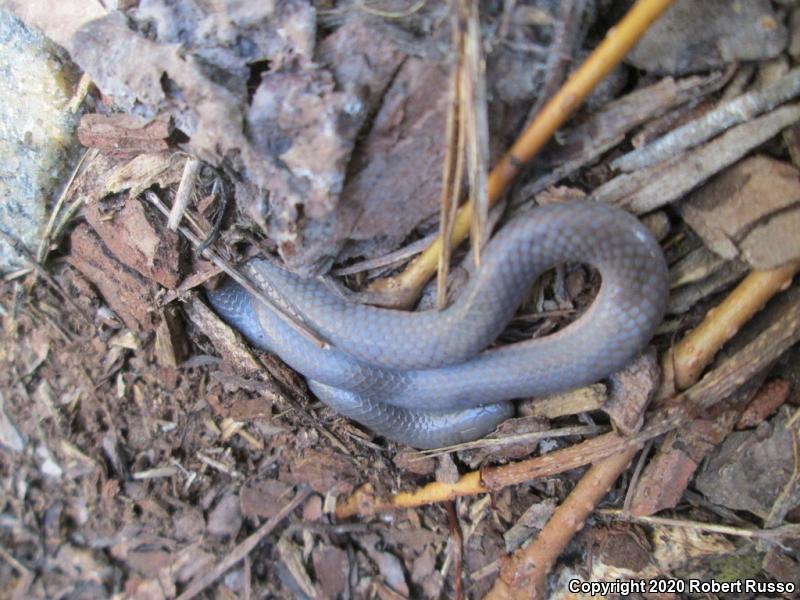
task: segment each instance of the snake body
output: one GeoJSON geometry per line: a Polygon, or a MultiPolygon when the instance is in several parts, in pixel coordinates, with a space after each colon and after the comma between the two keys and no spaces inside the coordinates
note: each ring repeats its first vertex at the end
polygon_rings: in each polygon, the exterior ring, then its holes
{"type": "Polygon", "coordinates": [[[278,354],[284,361],[307,378],[312,391],[335,410],[396,441],[425,449],[481,438],[514,413],[510,399],[564,391],[597,381],[624,366],[650,340],[665,311],[668,289],[666,265],[658,243],[635,217],[608,206],[583,201],[541,207],[516,216],[485,246],[481,268],[471,273],[469,281],[452,305],[441,311],[406,312],[351,303],[317,279],[302,279],[267,260],[253,259],[244,266],[251,281],[262,290],[279,290],[281,302],[330,344],[323,348],[294,329],[286,321],[231,280],[208,295],[212,305],[219,314],[257,347],[278,354]],[[590,264],[599,271],[603,282],[596,299],[580,318],[560,331],[545,337],[486,350],[510,320],[530,285],[543,271],[566,262],[590,264]]]}

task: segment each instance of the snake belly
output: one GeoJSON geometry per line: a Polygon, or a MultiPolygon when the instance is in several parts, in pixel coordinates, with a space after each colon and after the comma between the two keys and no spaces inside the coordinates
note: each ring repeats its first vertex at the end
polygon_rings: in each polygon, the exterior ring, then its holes
{"type": "Polygon", "coordinates": [[[485,245],[481,267],[473,272],[456,300],[445,309],[415,312],[399,311],[349,302],[319,279],[303,279],[266,260],[254,259],[245,264],[245,273],[259,289],[279,293],[281,302],[329,344],[323,348],[299,332],[267,306],[231,280],[207,295],[216,312],[257,347],[275,353],[307,379],[312,392],[336,411],[397,442],[424,449],[479,439],[513,414],[512,399],[570,390],[602,379],[622,367],[647,344],[664,314],[668,293],[667,267],[659,245],[638,219],[621,210],[590,202],[573,202],[540,207],[515,216],[485,245]],[[576,321],[553,335],[486,350],[512,317],[528,288],[542,272],[562,263],[583,263],[598,269],[602,279],[600,291],[591,305],[576,321]]]}

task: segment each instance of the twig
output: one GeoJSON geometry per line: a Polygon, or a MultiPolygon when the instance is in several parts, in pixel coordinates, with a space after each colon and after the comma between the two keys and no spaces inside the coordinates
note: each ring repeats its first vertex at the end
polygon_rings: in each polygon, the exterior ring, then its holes
{"type": "MultiPolygon", "coordinates": [[[[800,260],[769,271],[760,271],[751,273],[716,307],[710,312],[702,322],[661,358],[665,384],[674,382],[674,390],[684,389],[695,383],[720,349],[756,312],[760,311],[770,298],[787,288],[800,268],[800,260]]],[[[667,388],[667,393],[672,393],[671,389],[667,388]]]]}
{"type": "MultiPolygon", "coordinates": [[[[540,114],[521,135],[490,173],[487,183],[489,203],[494,204],[500,199],[524,165],[540,151],[555,132],[577,108],[598,82],[614,68],[638,41],[650,26],[675,0],[639,0],[613,30],[613,35],[608,35],[578,70],[573,73],[564,85],[546,105],[540,114]]],[[[395,296],[395,307],[409,307],[415,302],[428,279],[436,271],[443,238],[439,237],[399,275],[374,282],[369,288],[376,293],[390,293],[395,296]]],[[[472,218],[472,203],[468,202],[458,212],[453,229],[453,244],[459,244],[467,236],[472,218]]]]}
{"type": "Polygon", "coordinates": [[[663,517],[645,516],[635,516],[618,509],[598,509],[597,514],[628,522],[679,528],[691,529],[740,537],[763,539],[779,542],[788,539],[800,539],[800,525],[792,524],[770,529],[749,529],[724,525],[694,521],[688,521],[663,517]]]}
{"type": "Polygon", "coordinates": [[[673,130],[652,143],[622,156],[611,163],[612,168],[624,171],[631,171],[649,166],[667,159],[678,154],[682,151],[709,140],[715,135],[733,126],[750,120],[760,114],[768,111],[800,95],[800,68],[795,68],[762,89],[746,93],[712,110],[701,117],[673,130]]]}
{"type": "Polygon", "coordinates": [[[479,2],[475,0],[458,0],[459,11],[465,24],[466,34],[464,38],[464,66],[460,80],[462,88],[463,109],[467,146],[469,189],[473,210],[473,216],[470,231],[474,264],[479,268],[481,251],[488,237],[489,207],[487,180],[489,153],[489,137],[485,75],[485,63],[482,51],[479,17],[479,2]]]}
{"type": "Polygon", "coordinates": [[[642,430],[636,435],[626,438],[614,433],[605,434],[565,449],[507,465],[467,473],[453,484],[434,482],[410,492],[402,492],[388,498],[373,497],[368,487],[363,488],[337,505],[336,514],[338,518],[348,518],[358,514],[369,514],[373,512],[415,507],[453,499],[462,496],[479,494],[573,469],[630,449],[680,426],[729,395],[751,377],[763,369],[800,339],[800,303],[792,303],[782,311],[772,324],[741,350],[705,376],[700,382],[671,399],[667,406],[652,412],[648,417],[642,430]]]}
{"type": "Polygon", "coordinates": [[[182,219],[195,188],[196,183],[201,164],[200,160],[194,157],[189,157],[184,164],[184,168],[168,219],[168,228],[173,231],[176,231],[182,219]]]}
{"type": "Polygon", "coordinates": [[[461,527],[459,523],[454,501],[446,503],[446,507],[448,522],[450,536],[453,568],[454,596],[455,600],[464,600],[463,582],[462,551],[463,538],[461,527]]]}
{"type": "Polygon", "coordinates": [[[405,260],[423,251],[435,238],[436,234],[434,233],[415,241],[397,250],[372,259],[366,259],[350,265],[332,270],[330,275],[339,276],[343,276],[357,274],[365,271],[383,268],[405,260]]]}
{"type": "MultiPolygon", "coordinates": [[[[450,96],[448,108],[445,136],[447,148],[443,163],[442,188],[440,199],[440,216],[439,235],[441,239],[452,240],[453,223],[462,191],[465,131],[461,120],[465,109],[463,97],[463,89],[460,83],[463,76],[464,56],[464,36],[463,25],[457,11],[452,7],[452,33],[455,59],[450,80],[450,96]]],[[[452,248],[455,244],[445,244],[440,246],[437,267],[437,308],[444,308],[446,301],[446,285],[452,248]]]]}
{"type": "Polygon", "coordinates": [[[263,539],[268,535],[289,515],[308,497],[312,490],[303,485],[296,493],[293,499],[276,514],[238,545],[221,561],[207,573],[191,583],[183,593],[178,596],[177,600],[189,600],[200,594],[209,586],[245,557],[250,554],[263,539]]]}
{"type": "Polygon", "coordinates": [[[453,452],[493,446],[502,446],[533,441],[543,439],[552,439],[570,436],[583,436],[596,435],[609,429],[594,425],[588,426],[572,426],[552,429],[544,431],[536,431],[525,433],[515,434],[499,437],[490,437],[439,448],[419,451],[420,459],[436,457],[453,452]]]}
{"type": "Polygon", "coordinates": [[[593,191],[591,198],[597,201],[616,204],[638,214],[649,212],[683,198],[687,193],[726,167],[734,163],[751,151],[800,119],[800,103],[783,106],[765,115],[732,128],[711,141],[679,156],[653,166],[630,173],[620,175],[593,191]]]}
{"type": "Polygon", "coordinates": [[[499,600],[507,598],[529,598],[538,599],[546,597],[547,575],[560,554],[572,538],[583,526],[585,520],[608,492],[621,473],[627,468],[640,447],[634,444],[623,452],[596,462],[581,479],[563,503],[558,507],[534,541],[504,560],[498,577],[492,589],[485,598],[489,600],[499,600]]]}

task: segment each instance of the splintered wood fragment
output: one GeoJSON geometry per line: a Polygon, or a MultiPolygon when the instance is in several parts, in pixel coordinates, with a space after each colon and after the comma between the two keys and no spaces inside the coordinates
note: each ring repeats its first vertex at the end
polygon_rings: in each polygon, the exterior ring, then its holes
{"type": "Polygon", "coordinates": [[[236,372],[245,375],[251,375],[263,372],[263,366],[253,355],[240,336],[229,326],[220,319],[204,302],[199,299],[198,295],[193,293],[183,305],[184,311],[189,319],[208,337],[220,356],[224,356],[226,361],[233,367],[236,372]]]}
{"type": "Polygon", "coordinates": [[[155,352],[156,361],[159,365],[176,368],[185,360],[189,353],[188,340],[184,330],[182,322],[174,307],[169,306],[160,311],[161,317],[156,329],[155,352]]]}
{"type": "MultiPolygon", "coordinates": [[[[716,307],[710,311],[704,320],[662,357],[662,367],[666,384],[671,382],[676,390],[684,389],[695,383],[720,349],[756,312],[760,311],[769,299],[789,286],[794,276],[800,269],[800,261],[796,261],[782,267],[768,271],[758,271],[750,274],[716,307]]],[[[665,390],[668,394],[672,390],[666,386],[665,390]]]]}
{"type": "Polygon", "coordinates": [[[733,126],[750,120],[800,95],[800,68],[795,68],[762,89],[746,93],[712,110],[701,117],[674,130],[648,145],[624,155],[612,162],[612,168],[624,171],[631,171],[650,166],[676,155],[685,150],[710,139],[715,135],[733,126]]]}
{"type": "Polygon", "coordinates": [[[168,228],[173,231],[177,230],[184,213],[194,191],[201,163],[198,158],[189,157],[184,166],[184,170],[173,203],[169,216],[168,223],[168,228]]]}
{"type": "Polygon", "coordinates": [[[682,258],[676,263],[671,265],[669,271],[670,285],[670,289],[674,289],[686,285],[704,280],[723,268],[729,262],[710,250],[705,246],[700,246],[695,250],[690,252],[682,258]]]}
{"type": "MultiPolygon", "coordinates": [[[[489,174],[487,185],[489,203],[494,204],[500,199],[524,166],[542,149],[556,131],[578,107],[599,81],[618,65],[627,53],[641,38],[649,26],[668,8],[673,4],[674,0],[639,0],[545,106],[534,121],[529,125],[489,174]]],[[[398,308],[413,306],[427,281],[436,272],[443,238],[440,236],[400,274],[394,277],[376,281],[370,287],[371,291],[393,298],[391,305],[398,308]]],[[[473,203],[469,201],[458,211],[453,227],[452,244],[457,245],[467,237],[472,219],[473,203]]]]}
{"type": "MultiPolygon", "coordinates": [[[[109,173],[101,173],[103,184],[93,195],[92,200],[96,200],[108,194],[129,190],[129,197],[136,198],[146,190],[157,184],[161,189],[167,189],[180,181],[187,160],[184,154],[178,153],[167,155],[161,153],[139,154],[125,163],[109,169],[109,173]]],[[[99,159],[105,158],[101,153],[99,159]]]]}
{"type": "Polygon", "coordinates": [[[601,408],[607,397],[607,389],[603,383],[596,383],[587,386],[566,392],[551,394],[534,400],[524,406],[525,414],[531,416],[539,416],[554,419],[559,417],[597,410],[601,408]]]}
{"type": "Polygon", "coordinates": [[[677,289],[671,291],[667,311],[668,315],[679,315],[686,312],[698,302],[726,289],[742,279],[750,270],[747,264],[739,260],[724,261],[718,271],[713,271],[703,280],[681,286],[677,289]]]}
{"type": "Polygon", "coordinates": [[[226,572],[251,553],[264,538],[268,535],[306,499],[311,492],[309,488],[304,486],[299,488],[294,497],[273,517],[268,520],[253,533],[239,544],[209,571],[192,582],[186,590],[178,596],[177,600],[189,600],[199,595],[219,578],[223,576],[226,572]]]}

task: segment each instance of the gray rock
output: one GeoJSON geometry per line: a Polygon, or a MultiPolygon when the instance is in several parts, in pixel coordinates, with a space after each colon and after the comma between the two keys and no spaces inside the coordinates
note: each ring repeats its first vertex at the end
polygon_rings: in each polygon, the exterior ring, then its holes
{"type": "Polygon", "coordinates": [[[758,60],[775,57],[786,47],[788,39],[787,29],[779,20],[769,0],[748,0],[744,2],[735,2],[731,0],[680,0],[651,28],[626,60],[631,64],[641,69],[658,74],[677,75],[713,69],[738,60],[758,60]]]}
{"type": "MultiPolygon", "coordinates": [[[[74,78],[63,53],[40,33],[27,27],[15,17],[0,9],[0,104],[3,108],[3,116],[0,120],[0,230],[21,241],[30,251],[36,251],[48,204],[69,166],[68,158],[74,145],[72,134],[76,117],[67,108],[74,78]]],[[[21,265],[21,258],[4,239],[0,237],[0,273],[21,265]]]]}

